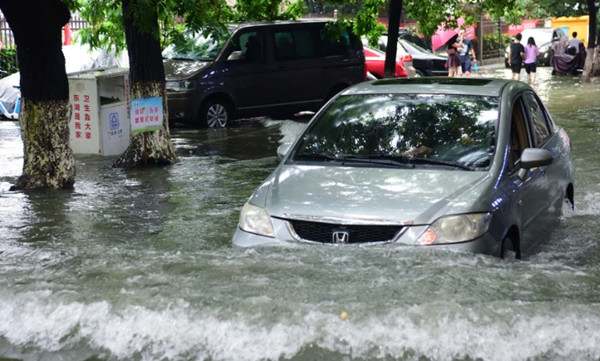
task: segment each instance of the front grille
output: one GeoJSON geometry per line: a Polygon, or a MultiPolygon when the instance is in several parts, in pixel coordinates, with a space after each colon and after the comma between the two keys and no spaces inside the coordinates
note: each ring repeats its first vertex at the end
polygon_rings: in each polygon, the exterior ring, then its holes
{"type": "Polygon", "coordinates": [[[376,242],[384,242],[393,240],[403,227],[398,225],[344,225],[327,223],[293,220],[288,220],[293,228],[294,232],[303,240],[324,243],[348,243],[350,244],[376,242]],[[334,235],[337,231],[337,237],[334,235]],[[344,233],[348,234],[345,237],[344,233]]]}

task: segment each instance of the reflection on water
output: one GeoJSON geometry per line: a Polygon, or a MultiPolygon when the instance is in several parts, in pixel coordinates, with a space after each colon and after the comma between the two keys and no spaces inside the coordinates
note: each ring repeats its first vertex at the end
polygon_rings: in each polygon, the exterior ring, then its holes
{"type": "MultiPolygon", "coordinates": [[[[282,139],[291,140],[305,125],[298,123],[271,121],[218,131],[179,129],[173,133],[180,161],[171,168],[128,172],[111,168],[111,159],[79,157],[77,180],[74,192],[38,192],[25,194],[6,191],[19,174],[22,162],[18,128],[14,122],[0,122],[0,357],[33,360],[133,359],[234,360],[284,359],[305,360],[329,359],[472,360],[574,359],[593,360],[600,358],[600,247],[598,243],[600,202],[600,109],[598,85],[580,85],[574,78],[550,78],[548,69],[541,68],[537,88],[557,123],[567,129],[572,139],[577,181],[575,214],[562,220],[562,227],[523,262],[504,262],[488,256],[430,252],[426,250],[398,251],[383,247],[368,248],[304,247],[289,249],[238,250],[230,248],[230,238],[236,225],[239,209],[253,190],[276,166],[275,150],[282,139]],[[343,310],[349,314],[347,321],[338,317],[343,310]]],[[[497,69],[492,74],[505,77],[505,69],[497,69]]]]}

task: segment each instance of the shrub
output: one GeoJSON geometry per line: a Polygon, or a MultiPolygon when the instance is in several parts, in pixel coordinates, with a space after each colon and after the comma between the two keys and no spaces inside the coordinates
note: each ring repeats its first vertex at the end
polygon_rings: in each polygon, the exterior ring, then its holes
{"type": "Polygon", "coordinates": [[[18,71],[17,59],[16,54],[16,50],[12,48],[6,48],[0,50],[0,70],[4,71],[7,73],[6,75],[14,73],[18,71]]]}

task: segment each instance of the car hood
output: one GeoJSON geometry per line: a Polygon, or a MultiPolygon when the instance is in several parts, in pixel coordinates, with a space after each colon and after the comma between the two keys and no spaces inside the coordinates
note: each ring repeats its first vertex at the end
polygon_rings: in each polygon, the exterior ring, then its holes
{"type": "Polygon", "coordinates": [[[443,169],[400,169],[361,167],[348,167],[301,165],[283,165],[277,169],[268,182],[270,190],[265,195],[265,204],[271,216],[283,218],[298,218],[328,220],[341,220],[350,223],[428,224],[443,209],[461,209],[451,202],[459,197],[464,209],[472,203],[468,199],[477,199],[479,190],[475,189],[487,175],[487,172],[458,171],[443,169]],[[469,193],[469,197],[465,197],[464,193],[469,193]]]}
{"type": "Polygon", "coordinates": [[[210,63],[205,61],[186,60],[182,60],[166,59],[163,61],[165,72],[165,76],[167,80],[179,80],[186,79],[191,77],[204,68],[210,63]]]}

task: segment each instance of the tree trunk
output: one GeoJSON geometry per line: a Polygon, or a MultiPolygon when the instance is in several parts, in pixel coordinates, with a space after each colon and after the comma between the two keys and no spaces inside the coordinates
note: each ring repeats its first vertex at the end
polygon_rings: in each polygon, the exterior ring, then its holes
{"type": "Polygon", "coordinates": [[[22,174],[13,189],[27,189],[44,188],[59,189],[72,187],[75,175],[74,157],[69,145],[69,128],[68,83],[65,68],[65,60],[62,52],[61,29],[70,19],[70,12],[61,0],[38,0],[29,2],[21,1],[2,1],[0,7],[12,30],[17,48],[17,55],[20,73],[21,96],[23,107],[20,117],[21,131],[24,147],[24,161],[22,174]]]}
{"type": "Polygon", "coordinates": [[[127,150],[123,153],[115,163],[115,166],[127,168],[146,166],[160,166],[172,164],[176,159],[174,148],[171,142],[168,121],[168,115],[165,92],[165,79],[161,48],[160,44],[157,5],[147,7],[147,1],[133,0],[122,0],[123,18],[129,58],[130,69],[129,74],[131,99],[154,97],[161,97],[163,101],[163,121],[161,129],[132,136],[131,143],[127,150]]]}
{"type": "Polygon", "coordinates": [[[583,75],[582,77],[584,82],[590,82],[591,77],[600,76],[600,58],[597,47],[597,35],[598,31],[597,26],[597,7],[594,0],[588,0],[589,25],[588,38],[588,44],[587,55],[585,63],[583,75]]]}
{"type": "Polygon", "coordinates": [[[386,51],[385,68],[385,77],[395,77],[396,71],[397,48],[399,31],[400,20],[402,11],[402,0],[390,0],[388,18],[388,35],[386,51]]]}

